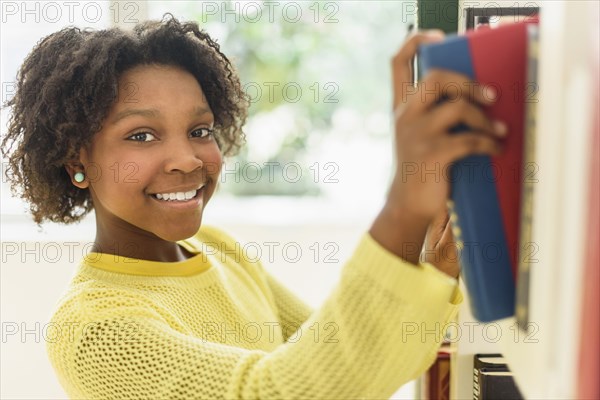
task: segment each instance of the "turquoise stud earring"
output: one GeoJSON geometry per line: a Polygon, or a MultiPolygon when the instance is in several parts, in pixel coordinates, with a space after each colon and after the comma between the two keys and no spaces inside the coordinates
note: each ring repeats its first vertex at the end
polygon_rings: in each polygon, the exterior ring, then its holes
{"type": "Polygon", "coordinates": [[[83,182],[85,178],[84,173],[82,172],[78,172],[74,174],[74,180],[79,183],[83,182]]]}

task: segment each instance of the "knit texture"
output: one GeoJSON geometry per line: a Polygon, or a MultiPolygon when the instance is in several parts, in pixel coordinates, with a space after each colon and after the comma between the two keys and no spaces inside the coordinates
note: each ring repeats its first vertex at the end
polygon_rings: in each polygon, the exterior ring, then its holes
{"type": "Polygon", "coordinates": [[[177,243],[196,255],[184,261],[169,263],[148,261],[91,252],[84,257],[52,316],[46,348],[61,385],[72,399],[387,399],[405,383],[419,376],[432,364],[443,337],[443,326],[453,318],[462,299],[457,282],[428,264],[413,266],[386,250],[365,231],[332,292],[319,308],[314,310],[267,272],[259,261],[245,258],[241,244],[216,227],[203,226],[194,237],[177,243]]]}

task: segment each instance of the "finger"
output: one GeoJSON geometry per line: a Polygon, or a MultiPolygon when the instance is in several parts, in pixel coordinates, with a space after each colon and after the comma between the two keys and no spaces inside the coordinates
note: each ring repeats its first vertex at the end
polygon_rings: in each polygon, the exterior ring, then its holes
{"type": "Polygon", "coordinates": [[[442,231],[443,227],[445,227],[446,223],[449,218],[446,205],[444,204],[442,208],[435,214],[433,219],[431,225],[439,228],[440,232],[442,231]]]}
{"type": "Polygon", "coordinates": [[[449,215],[447,213],[447,218],[445,222],[444,229],[444,230],[438,243],[442,246],[453,242],[454,240],[452,232],[452,227],[449,219],[449,215]]]}
{"type": "Polygon", "coordinates": [[[425,134],[437,135],[447,133],[450,129],[460,123],[466,124],[471,130],[480,132],[501,138],[506,135],[506,126],[499,121],[491,121],[484,112],[482,108],[469,101],[464,98],[461,98],[456,101],[449,102],[445,102],[436,107],[430,112],[422,132],[425,134]]]}
{"type": "Polygon", "coordinates": [[[458,246],[453,235],[452,230],[451,224],[449,221],[439,241],[439,246],[441,249],[441,256],[445,262],[453,262],[458,260],[458,246]]]}
{"type": "Polygon", "coordinates": [[[474,132],[476,133],[463,133],[452,135],[447,135],[431,140],[432,153],[432,157],[443,165],[450,163],[463,158],[469,155],[477,154],[494,156],[500,154],[503,148],[501,143],[495,139],[487,135],[474,132]]]}
{"type": "Polygon", "coordinates": [[[448,214],[446,204],[434,217],[428,227],[426,235],[426,241],[432,244],[432,247],[435,248],[440,240],[443,234],[447,224],[449,220],[449,216],[448,214]]]}
{"type": "Polygon", "coordinates": [[[412,77],[412,61],[417,52],[418,48],[421,44],[437,42],[443,39],[444,35],[443,31],[439,30],[431,30],[427,31],[416,32],[410,35],[397,53],[393,56],[392,61],[393,99],[393,109],[395,110],[400,102],[406,101],[406,93],[407,89],[413,86],[412,77]]]}
{"type": "Polygon", "coordinates": [[[457,73],[452,71],[437,69],[432,69],[421,82],[417,86],[415,95],[412,100],[406,107],[406,115],[411,116],[419,114],[437,105],[440,100],[447,98],[446,101],[453,102],[462,99],[485,106],[491,105],[496,99],[496,93],[490,85],[482,85],[463,74],[457,73]]]}
{"type": "Polygon", "coordinates": [[[446,204],[444,204],[438,216],[439,225],[442,231],[447,227],[449,220],[449,213],[446,204]]]}

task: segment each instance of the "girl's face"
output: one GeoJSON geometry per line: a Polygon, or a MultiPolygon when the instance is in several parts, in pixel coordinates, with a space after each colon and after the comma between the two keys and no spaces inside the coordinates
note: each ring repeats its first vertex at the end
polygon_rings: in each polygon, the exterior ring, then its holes
{"type": "Polygon", "coordinates": [[[94,135],[89,147],[81,150],[81,159],[93,201],[98,225],[118,235],[116,229],[127,235],[153,234],[162,239],[173,242],[193,236],[200,228],[203,210],[215,190],[222,163],[221,152],[211,132],[214,122],[214,117],[199,84],[191,74],[179,68],[170,66],[145,65],[135,67],[125,72],[120,78],[118,97],[103,123],[101,131],[94,135]]]}

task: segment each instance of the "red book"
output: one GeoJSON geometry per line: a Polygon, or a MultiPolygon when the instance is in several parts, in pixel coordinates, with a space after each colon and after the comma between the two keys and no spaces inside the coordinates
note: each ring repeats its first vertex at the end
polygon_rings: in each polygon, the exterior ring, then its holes
{"type": "Polygon", "coordinates": [[[424,400],[450,400],[450,353],[440,350],[434,363],[425,374],[425,385],[424,400]]]}

